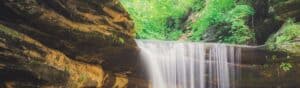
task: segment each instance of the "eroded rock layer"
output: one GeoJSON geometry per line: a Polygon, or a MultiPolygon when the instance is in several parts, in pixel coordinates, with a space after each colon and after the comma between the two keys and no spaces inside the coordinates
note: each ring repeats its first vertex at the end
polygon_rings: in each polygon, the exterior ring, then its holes
{"type": "Polygon", "coordinates": [[[107,87],[122,88],[127,86],[128,80],[128,76],[134,69],[136,62],[137,51],[133,36],[133,22],[126,12],[117,0],[2,0],[0,3],[0,12],[1,10],[0,20],[0,87],[68,87],[72,88],[81,87],[107,87]]]}

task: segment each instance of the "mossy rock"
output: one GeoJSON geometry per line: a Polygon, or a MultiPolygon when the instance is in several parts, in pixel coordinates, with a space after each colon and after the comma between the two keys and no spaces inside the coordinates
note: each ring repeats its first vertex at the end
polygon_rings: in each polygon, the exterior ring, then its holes
{"type": "Polygon", "coordinates": [[[280,52],[284,53],[288,55],[295,56],[300,56],[300,25],[299,23],[295,23],[290,20],[286,22],[279,31],[270,38],[269,39],[266,44],[268,45],[268,50],[276,52],[280,52]]]}

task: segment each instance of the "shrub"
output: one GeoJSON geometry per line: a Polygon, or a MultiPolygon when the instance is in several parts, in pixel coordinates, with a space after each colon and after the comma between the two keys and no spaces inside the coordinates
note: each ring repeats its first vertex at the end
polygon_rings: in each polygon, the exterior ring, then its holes
{"type": "Polygon", "coordinates": [[[181,33],[182,33],[180,28],[178,28],[180,24],[180,22],[178,22],[188,10],[191,6],[193,6],[195,0],[121,0],[121,2],[128,11],[131,16],[135,22],[136,26],[137,36],[137,38],[142,39],[150,39],[171,40],[177,40],[181,33]],[[169,26],[168,22],[170,17],[171,18],[176,22],[173,22],[173,26],[169,26]]]}
{"type": "Polygon", "coordinates": [[[137,36],[138,39],[147,39],[170,40],[177,40],[181,35],[186,34],[193,34],[189,38],[189,40],[196,41],[202,41],[202,36],[210,26],[217,24],[228,23],[231,25],[230,29],[225,31],[229,31],[229,35],[220,36],[219,41],[227,43],[236,43],[241,44],[245,43],[250,40],[253,39],[254,35],[247,25],[245,20],[249,16],[253,14],[253,10],[250,6],[244,5],[238,5],[242,2],[238,0],[177,0],[121,0],[121,1],[135,22],[136,26],[137,36]],[[187,24],[192,28],[187,31],[183,31],[180,26],[184,20],[182,20],[186,15],[190,11],[197,13],[198,18],[196,16],[195,21],[187,24]]]}

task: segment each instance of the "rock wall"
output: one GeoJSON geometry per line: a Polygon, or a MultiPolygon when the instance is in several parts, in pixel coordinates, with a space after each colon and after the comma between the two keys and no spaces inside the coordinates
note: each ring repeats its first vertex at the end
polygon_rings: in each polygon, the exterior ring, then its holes
{"type": "Polygon", "coordinates": [[[118,0],[0,0],[0,12],[1,10],[0,20],[0,87],[15,87],[19,88],[30,87],[67,87],[71,88],[80,87],[86,87],[123,88],[128,86],[128,77],[130,73],[136,69],[134,67],[137,62],[136,54],[137,50],[134,40],[133,22],[121,5],[118,0]]]}
{"type": "Polygon", "coordinates": [[[268,45],[268,50],[276,52],[280,52],[289,56],[300,57],[300,50],[299,52],[300,47],[299,40],[300,26],[299,21],[300,23],[300,5],[299,7],[300,1],[298,0],[289,0],[285,1],[275,0],[271,2],[271,6],[270,8],[274,13],[276,20],[281,21],[281,24],[279,28],[277,28],[278,31],[268,38],[268,40],[266,43],[267,47],[268,45]]]}
{"type": "Polygon", "coordinates": [[[265,43],[271,36],[271,35],[276,33],[282,26],[286,20],[291,19],[295,19],[296,21],[300,21],[300,17],[299,16],[300,12],[299,8],[300,1],[298,0],[268,0],[253,0],[251,4],[255,11],[255,14],[251,17],[249,19],[248,26],[252,28],[255,33],[256,39],[256,43],[259,45],[265,44],[265,43]]]}

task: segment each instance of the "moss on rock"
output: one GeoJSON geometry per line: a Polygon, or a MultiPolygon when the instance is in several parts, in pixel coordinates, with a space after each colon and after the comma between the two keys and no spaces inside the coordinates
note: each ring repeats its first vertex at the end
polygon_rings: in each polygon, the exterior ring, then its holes
{"type": "Polygon", "coordinates": [[[281,52],[285,53],[289,55],[296,56],[300,56],[300,24],[298,23],[294,23],[293,21],[289,20],[288,20],[277,33],[272,36],[267,42],[268,48],[269,50],[277,52],[281,52]]]}

